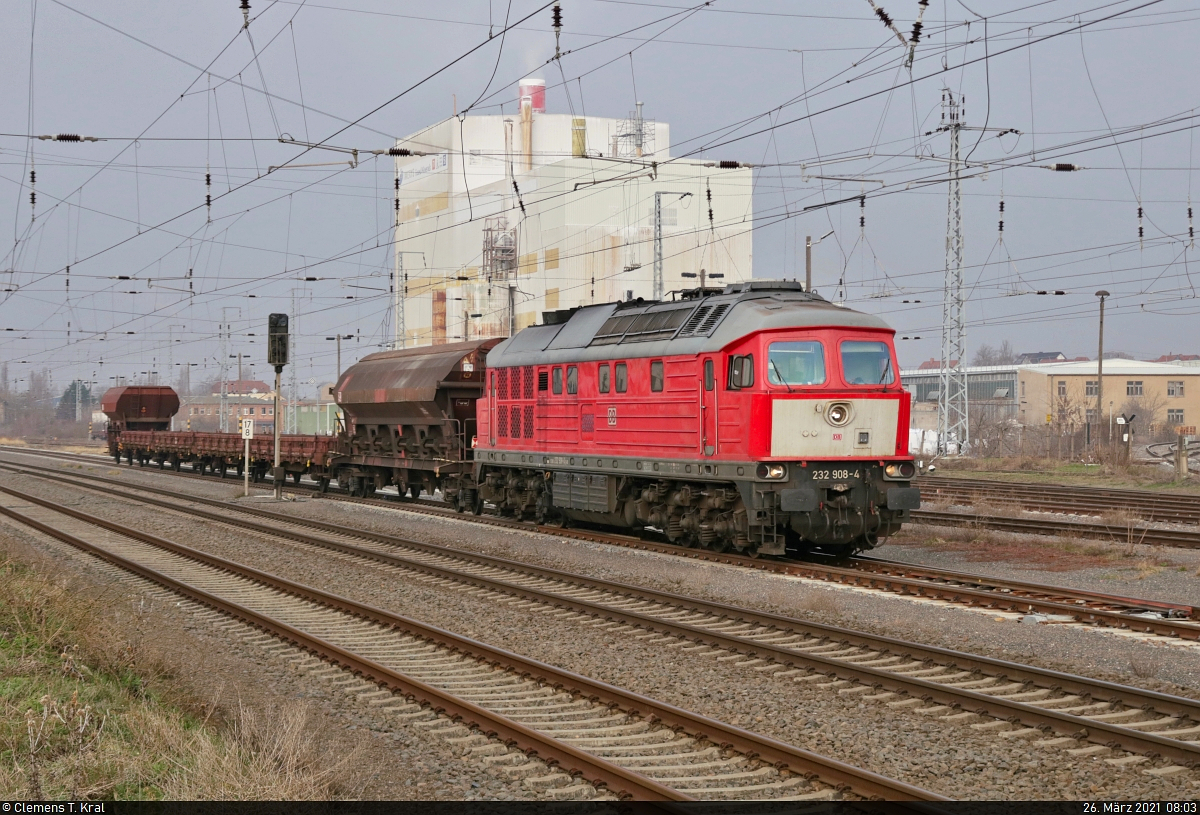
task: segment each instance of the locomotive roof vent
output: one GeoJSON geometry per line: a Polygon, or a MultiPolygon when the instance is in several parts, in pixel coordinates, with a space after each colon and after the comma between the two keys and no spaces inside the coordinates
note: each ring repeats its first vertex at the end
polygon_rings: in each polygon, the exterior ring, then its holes
{"type": "Polygon", "coordinates": [[[564,309],[549,311],[543,311],[542,316],[543,320],[543,324],[548,326],[565,324],[570,320],[572,315],[581,308],[581,306],[568,309],[564,309]]]}

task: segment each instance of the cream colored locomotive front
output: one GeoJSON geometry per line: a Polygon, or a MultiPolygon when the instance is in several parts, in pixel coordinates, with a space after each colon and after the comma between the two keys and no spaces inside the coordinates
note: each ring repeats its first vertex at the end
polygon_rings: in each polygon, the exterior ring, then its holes
{"type": "Polygon", "coordinates": [[[896,399],[820,399],[775,398],[772,405],[772,419],[771,456],[775,458],[810,459],[869,457],[889,457],[895,455],[900,402],[896,399]]]}

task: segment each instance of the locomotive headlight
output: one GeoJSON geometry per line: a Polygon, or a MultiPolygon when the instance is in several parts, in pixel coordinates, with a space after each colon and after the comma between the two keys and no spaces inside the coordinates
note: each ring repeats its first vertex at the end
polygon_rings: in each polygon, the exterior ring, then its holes
{"type": "Polygon", "coordinates": [[[787,471],[785,465],[762,463],[758,465],[756,473],[758,478],[764,479],[779,480],[785,478],[787,471]]]}
{"type": "Polygon", "coordinates": [[[886,465],[884,472],[885,477],[893,479],[911,479],[915,474],[915,465],[911,462],[899,462],[886,465]]]}
{"type": "Polygon", "coordinates": [[[847,402],[834,402],[829,404],[825,411],[825,417],[827,422],[835,427],[842,427],[848,424],[851,420],[853,416],[853,412],[852,405],[847,402]]]}

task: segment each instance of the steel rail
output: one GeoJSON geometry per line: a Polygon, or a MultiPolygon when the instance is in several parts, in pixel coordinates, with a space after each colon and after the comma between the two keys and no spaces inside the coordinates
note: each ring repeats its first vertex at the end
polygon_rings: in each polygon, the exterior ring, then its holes
{"type": "MultiPolygon", "coordinates": [[[[576,690],[594,701],[617,706],[630,713],[740,752],[748,757],[797,774],[813,773],[823,781],[867,797],[906,801],[947,801],[945,796],[629,691],[390,612],[292,581],[0,485],[0,492],[218,569],[230,572],[304,599],[447,646],[453,651],[521,673],[552,686],[576,690]]],[[[511,742],[599,785],[645,800],[692,800],[689,796],[559,741],[548,736],[280,622],[150,569],[0,505],[0,513],[141,575],[253,623],[376,682],[440,706],[449,716],[465,718],[485,733],[511,742]]]]}
{"type": "MultiPolygon", "coordinates": [[[[743,637],[717,633],[700,626],[679,623],[492,578],[474,575],[285,529],[138,496],[126,497],[268,535],[292,540],[488,589],[761,658],[765,657],[786,666],[805,665],[832,676],[993,717],[1051,729],[1102,744],[1116,745],[1131,752],[1162,755],[1187,766],[1200,765],[1200,746],[994,696],[812,654],[743,637]]],[[[561,571],[323,522],[310,522],[256,508],[232,507],[241,512],[282,523],[316,527],[330,532],[418,550],[545,579],[553,580],[762,626],[784,633],[796,633],[865,646],[888,654],[897,654],[1029,683],[1097,699],[1108,693],[1108,701],[1200,721],[1200,701],[1008,662],[805,621],[561,571]]],[[[230,505],[210,499],[199,499],[203,503],[217,504],[228,512],[230,505]]]]}
{"type": "MultiPolygon", "coordinates": [[[[1027,613],[1040,612],[1068,618],[1082,624],[1092,624],[1185,639],[1200,639],[1200,626],[1179,616],[1200,617],[1192,606],[1121,597],[1060,587],[989,578],[888,561],[896,570],[921,571],[919,577],[891,574],[880,566],[851,561],[848,566],[792,560],[782,561],[758,559],[736,554],[686,548],[597,531],[538,526],[494,516],[468,516],[426,501],[367,499],[328,494],[288,486],[288,490],[324,498],[462,519],[470,522],[577,539],[750,568],[897,594],[919,596],[970,606],[1027,613]],[[1087,605],[1096,602],[1125,607],[1137,614],[1087,605]],[[1165,613],[1167,618],[1139,616],[1143,610],[1156,610],[1165,613]],[[974,585],[959,585],[942,581],[963,581],[974,585]],[[1042,594],[1038,597],[1016,591],[1042,594]]],[[[169,490],[88,474],[87,479],[164,495],[179,496],[169,490]]],[[[21,468],[62,476],[83,477],[83,473],[67,474],[34,465],[3,462],[0,467],[21,468]]],[[[189,500],[228,508],[226,502],[189,495],[189,500]]],[[[300,519],[288,519],[295,523],[318,524],[300,519]]]]}
{"type": "Polygon", "coordinates": [[[1010,517],[928,510],[913,510],[911,514],[912,520],[934,525],[983,528],[1027,534],[1055,536],[1065,534],[1113,542],[1171,546],[1181,548],[1200,548],[1200,531],[1155,529],[1143,526],[1118,526],[1105,524],[1038,518],[1010,517]]]}

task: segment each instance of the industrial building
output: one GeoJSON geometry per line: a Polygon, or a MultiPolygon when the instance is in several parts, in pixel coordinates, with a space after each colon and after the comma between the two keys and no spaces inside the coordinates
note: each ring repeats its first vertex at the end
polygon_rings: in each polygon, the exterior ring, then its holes
{"type": "Polygon", "coordinates": [[[545,82],[525,79],[520,85],[521,109],[511,115],[468,115],[446,119],[396,143],[394,314],[397,348],[509,335],[539,320],[541,312],[625,299],[669,297],[672,290],[741,282],[752,276],[752,170],[736,162],[670,158],[670,126],[643,118],[641,104],[626,120],[545,112],[545,82]],[[661,252],[656,281],[656,248],[661,252]]]}
{"type": "MultiPolygon", "coordinates": [[[[1058,362],[965,367],[970,427],[1009,425],[1016,427],[1082,427],[1095,422],[1098,385],[1097,364],[1093,359],[1058,362]]],[[[1104,379],[1103,410],[1100,424],[1107,428],[1130,404],[1138,414],[1138,426],[1147,434],[1171,432],[1180,427],[1190,434],[1200,422],[1200,368],[1195,365],[1106,358],[1103,369],[1104,379]]],[[[936,437],[938,418],[939,374],[936,369],[923,367],[900,372],[903,383],[913,396],[911,426],[914,447],[927,448],[936,437]]]]}

